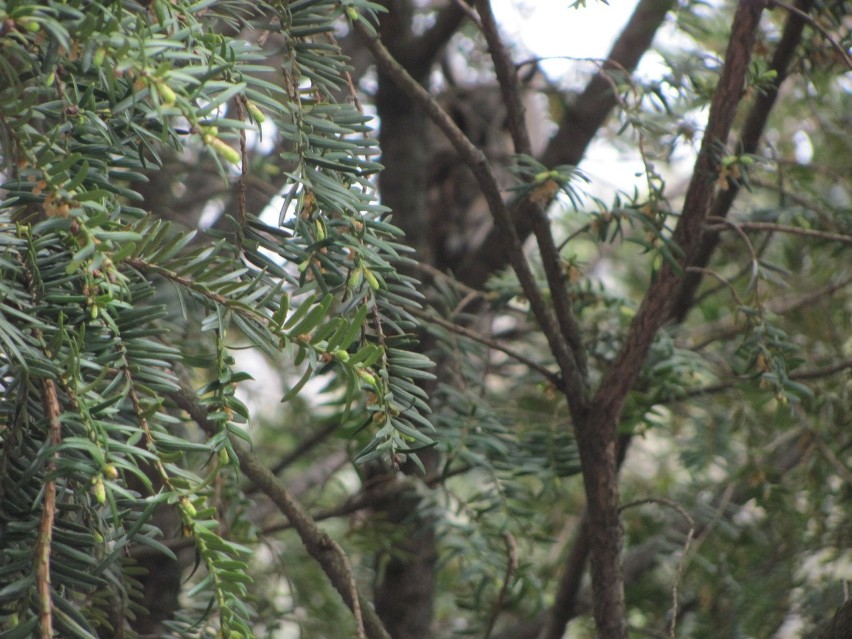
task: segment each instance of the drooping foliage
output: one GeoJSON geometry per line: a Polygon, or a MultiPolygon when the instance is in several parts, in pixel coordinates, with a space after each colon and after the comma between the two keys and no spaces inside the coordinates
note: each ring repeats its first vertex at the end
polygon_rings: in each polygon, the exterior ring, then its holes
{"type": "Polygon", "coordinates": [[[281,70],[269,68],[257,37],[238,38],[256,3],[164,2],[4,2],[0,90],[3,179],[0,209],[0,296],[2,483],[0,503],[0,575],[3,637],[24,637],[51,626],[59,636],[88,637],[122,631],[138,594],[129,547],[143,544],[170,555],[148,520],[159,504],[177,505],[184,536],[192,539],[203,578],[191,589],[199,614],[174,621],[176,631],[213,619],[197,633],[250,636],[252,611],[245,600],[248,548],[221,533],[214,498],[219,475],[234,476],[236,456],[232,439],[245,440],[249,412],[235,391],[250,375],[236,367],[233,351],[244,342],[272,357],[288,352],[301,377],[288,395],[295,396],[318,371],[332,375],[352,416],[373,434],[359,458],[404,457],[409,449],[429,445],[426,397],[414,381],[429,376],[430,360],[410,350],[412,321],[400,305],[418,306],[414,279],[396,272],[408,252],[373,197],[376,145],[367,135],[369,119],[338,94],[346,85],[346,68],[332,34],[344,8],[333,2],[274,3],[260,8],[287,38],[281,70]],[[245,207],[244,197],[226,214],[233,223],[215,237],[202,237],[142,208],[136,187],[162,168],[164,153],[216,162],[221,182],[243,190],[252,169],[247,163],[247,143],[266,128],[280,132],[287,169],[280,212],[271,223],[245,207]],[[200,433],[176,407],[176,397],[188,397],[204,409],[209,431],[200,433]],[[262,76],[279,73],[282,79],[274,84],[262,76]]]}

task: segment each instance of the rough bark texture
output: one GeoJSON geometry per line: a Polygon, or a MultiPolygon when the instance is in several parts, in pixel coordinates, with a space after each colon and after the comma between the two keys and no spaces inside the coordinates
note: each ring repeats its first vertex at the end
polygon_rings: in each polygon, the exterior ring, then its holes
{"type": "MultiPolygon", "coordinates": [[[[510,636],[535,638],[547,620],[543,638],[558,639],[580,609],[579,594],[586,560],[591,554],[594,612],[600,637],[626,637],[617,472],[626,446],[617,446],[616,427],[626,397],[634,385],[654,336],[665,321],[683,321],[691,306],[702,275],[692,271],[683,276],[666,266],[656,279],[632,325],[623,350],[591,402],[577,400],[585,379],[584,350],[569,306],[559,309],[559,291],[552,287],[557,306],[553,325],[545,329],[563,373],[582,454],[583,472],[589,507],[566,561],[551,616],[539,618],[510,636]]],[[[444,176],[435,173],[427,113],[417,100],[385,70],[380,70],[376,105],[381,121],[380,141],[385,169],[380,178],[381,196],[423,261],[443,270],[455,269],[461,281],[476,287],[518,255],[518,245],[535,231],[545,257],[554,246],[541,203],[522,199],[511,211],[515,236],[500,219],[473,251],[448,252],[448,233],[440,231],[458,223],[449,217],[450,207],[430,206],[428,194],[444,176]]],[[[384,639],[428,639],[431,633],[437,555],[432,522],[418,514],[419,500],[416,490],[406,490],[382,505],[384,517],[404,531],[394,552],[380,559],[375,594],[376,615],[363,599],[359,608],[349,568],[335,543],[322,533],[288,493],[246,451],[240,451],[245,471],[288,517],[349,606],[359,610],[367,635],[384,639]]],[[[718,234],[702,229],[707,216],[726,217],[738,191],[736,185],[714,194],[715,161],[710,144],[727,141],[738,104],[763,0],[742,0],[737,10],[723,75],[714,98],[705,138],[674,240],[684,252],[683,266],[706,266],[718,243],[718,234]]],[[[588,146],[617,103],[609,78],[632,72],[647,49],[674,0],[641,0],[602,68],[567,112],[540,159],[545,166],[580,163],[588,146]]],[[[388,0],[380,29],[381,40],[417,84],[424,85],[441,47],[461,23],[464,11],[452,3],[438,13],[434,26],[417,38],[412,31],[413,6],[410,0],[388,0]]],[[[203,203],[215,195],[233,200],[233,194],[219,182],[209,180],[210,167],[202,166],[178,178],[186,184],[186,196],[174,189],[176,176],[167,170],[153,175],[166,181],[141,186],[149,209],[195,226],[203,203]]],[[[757,96],[740,134],[737,153],[754,153],[807,21],[791,12],[769,68],[778,72],[771,88],[757,96]]],[[[495,59],[516,151],[530,153],[517,82],[510,61],[500,49],[488,2],[477,2],[489,44],[495,59]]],[[[154,634],[178,600],[180,571],[177,561],[148,565],[151,575],[145,583],[147,607],[156,612],[137,621],[137,631],[154,634]]],[[[845,638],[852,616],[852,607],[847,601],[821,635],[823,639],[845,638]]],[[[275,185],[249,189],[249,211],[259,212],[276,190],[275,185]]],[[[464,159],[465,171],[493,172],[481,154],[464,159]]],[[[458,206],[459,217],[471,216],[472,199],[458,206]]],[[[812,0],[799,0],[795,7],[806,12],[812,8],[812,0]]],[[[462,236],[470,229],[462,223],[455,233],[462,236]]],[[[427,465],[434,470],[436,458],[426,456],[427,465]]],[[[461,194],[450,194],[449,201],[461,202],[461,194]]]]}
{"type": "MultiPolygon", "coordinates": [[[[801,15],[790,13],[786,21],[784,29],[769,66],[777,74],[769,86],[759,93],[749,112],[741,132],[737,152],[744,154],[752,154],[756,152],[768,118],[777,98],[779,88],[788,75],[789,67],[800,41],[806,21],[801,15]]],[[[685,275],[678,291],[670,313],[672,319],[676,322],[683,322],[693,304],[695,294],[703,278],[701,271],[695,270],[685,275]]],[[[699,245],[694,254],[692,265],[701,268],[706,267],[719,242],[719,233],[709,231],[704,234],[699,245]]],[[[728,189],[718,193],[710,211],[710,216],[722,218],[726,217],[739,191],[739,184],[731,183],[728,189]]],[[[806,13],[810,11],[814,4],[812,0],[799,0],[795,7],[806,13]]]]}
{"type": "Polygon", "coordinates": [[[852,599],[849,599],[837,610],[833,618],[825,627],[821,633],[819,639],[848,639],[852,633],[852,599]]]}
{"type": "MultiPolygon", "coordinates": [[[[630,326],[623,348],[602,381],[593,401],[588,421],[576,424],[577,439],[582,455],[581,459],[588,503],[589,526],[592,539],[591,568],[594,614],[600,639],[623,639],[627,637],[621,559],[623,536],[618,513],[618,492],[616,456],[617,425],[627,396],[637,379],[654,337],[668,316],[670,305],[681,279],[678,271],[667,263],[657,275],[630,326]]],[[[714,177],[718,171],[717,144],[726,142],[743,92],[746,75],[764,1],[746,0],[739,4],[735,16],[721,77],[713,98],[704,137],[673,240],[685,257],[681,263],[684,268],[692,264],[714,192],[714,177]]]]}
{"type": "MultiPolygon", "coordinates": [[[[616,461],[615,414],[605,429],[600,428],[600,416],[589,411],[581,363],[581,343],[577,342],[570,307],[555,315],[545,301],[524,255],[519,237],[486,158],[420,85],[388,51],[362,29],[382,71],[386,73],[418,103],[448,137],[462,158],[468,163],[482,190],[495,221],[495,226],[508,249],[508,256],[557,361],[566,386],[565,391],[574,421],[580,450],[589,509],[589,521],[592,543],[592,573],[596,599],[595,617],[601,637],[624,637],[626,632],[623,581],[620,577],[621,532],[619,523],[616,461]]],[[[543,251],[554,249],[550,233],[537,233],[538,244],[543,251]]],[[[542,205],[534,198],[528,198],[537,208],[542,205]]],[[[537,209],[535,221],[541,222],[541,211],[537,209]]],[[[623,390],[625,396],[629,386],[623,390]]]]}

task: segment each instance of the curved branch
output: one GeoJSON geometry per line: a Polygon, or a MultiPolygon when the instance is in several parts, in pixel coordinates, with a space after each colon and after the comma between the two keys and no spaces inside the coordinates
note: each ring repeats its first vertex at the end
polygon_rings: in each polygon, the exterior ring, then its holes
{"type": "Polygon", "coordinates": [[[452,2],[439,11],[432,26],[415,40],[412,46],[414,52],[410,59],[421,65],[427,65],[427,69],[431,66],[441,49],[455,33],[467,15],[467,11],[462,7],[467,5],[461,0],[457,3],[452,2]]]}
{"type": "MultiPolygon", "coordinates": [[[[616,449],[617,427],[625,401],[636,381],[654,338],[668,316],[669,304],[681,280],[681,275],[669,264],[665,264],[651,285],[629,327],[623,347],[612,366],[604,376],[591,404],[594,409],[586,423],[574,424],[580,450],[591,450],[600,467],[588,467],[581,456],[594,544],[591,556],[591,572],[594,597],[594,614],[600,637],[626,638],[625,609],[621,555],[623,537],[618,512],[618,495],[616,449]]],[[[714,182],[707,178],[716,172],[714,149],[719,142],[727,140],[740,101],[764,3],[759,0],[744,0],[737,5],[720,80],[713,97],[704,138],[685,199],[683,210],[673,235],[673,241],[684,253],[683,266],[690,266],[713,196],[714,182]]]]}
{"type": "MultiPolygon", "coordinates": [[[[237,455],[242,473],[270,498],[295,528],[307,551],[320,566],[353,614],[360,631],[371,639],[391,639],[369,601],[358,591],[347,555],[333,539],[318,526],[316,522],[282,482],[251,452],[242,443],[232,440],[233,448],[237,455]]],[[[206,411],[198,402],[194,394],[184,389],[170,394],[176,405],[185,410],[196,423],[209,435],[216,434],[218,428],[207,419],[206,411]]]]}
{"type": "MultiPolygon", "coordinates": [[[[764,2],[750,0],[739,3],[735,16],[729,44],[721,77],[714,95],[702,145],[685,198],[682,214],[674,231],[673,242],[683,253],[683,266],[696,266],[695,254],[701,249],[702,230],[713,196],[714,182],[708,178],[716,172],[713,148],[720,141],[727,140],[739,104],[764,2]]],[[[671,265],[666,264],[653,282],[629,328],[624,345],[618,357],[601,384],[594,403],[604,408],[597,413],[601,419],[600,428],[614,429],[624,401],[638,375],[652,340],[667,318],[669,303],[682,278],[671,265]]]]}
{"type": "MultiPolygon", "coordinates": [[[[42,502],[42,510],[35,556],[39,619],[41,637],[48,639],[53,636],[53,612],[54,604],[51,592],[51,560],[54,522],[57,509],[56,497],[57,493],[56,478],[45,481],[42,502]]],[[[49,445],[55,448],[61,443],[61,425],[60,418],[62,411],[58,398],[55,381],[45,377],[41,382],[43,394],[42,401],[49,425],[49,445]]],[[[57,452],[52,452],[48,460],[47,471],[49,477],[56,469],[57,452]]]]}
{"type": "Polygon", "coordinates": [[[676,4],[670,0],[642,0],[637,5],[627,24],[615,42],[599,72],[594,76],[572,106],[564,115],[557,132],[550,141],[540,161],[548,167],[560,164],[578,165],[582,159],[588,145],[604,123],[611,110],[617,106],[618,98],[613,90],[611,74],[625,75],[633,72],[644,54],[650,48],[657,30],[662,24],[667,14],[676,4]]]}
{"type": "Polygon", "coordinates": [[[414,308],[408,308],[407,311],[413,315],[422,319],[427,322],[433,323],[447,330],[463,336],[503,353],[542,375],[549,382],[558,388],[562,386],[561,378],[544,366],[496,340],[430,313],[414,308]]]}
{"type": "MultiPolygon", "coordinates": [[[[776,232],[806,237],[833,242],[852,244],[852,235],[831,232],[814,229],[810,229],[774,223],[762,222],[739,222],[734,225],[745,231],[772,232],[776,232]]],[[[712,231],[718,231],[728,227],[722,224],[715,224],[707,228],[712,231]]],[[[711,222],[714,220],[707,220],[711,222]]]]}
{"type": "Polygon", "coordinates": [[[516,153],[528,155],[532,153],[530,138],[524,115],[524,107],[521,100],[521,93],[516,68],[499,34],[495,17],[492,10],[490,0],[476,0],[475,4],[481,20],[482,30],[486,40],[494,66],[503,101],[506,107],[509,131],[511,135],[516,153]]]}
{"type": "MultiPolygon", "coordinates": [[[[563,164],[579,165],[590,143],[617,103],[617,97],[612,88],[612,79],[608,73],[615,71],[620,74],[630,74],[650,46],[667,13],[675,4],[674,0],[641,0],[613,46],[599,73],[594,76],[561,121],[557,132],[549,142],[540,160],[547,167],[563,164]]],[[[458,270],[465,283],[475,288],[481,288],[490,275],[508,266],[508,257],[505,252],[493,250],[499,243],[500,230],[494,227],[458,270]]],[[[521,199],[512,209],[512,219],[519,237],[524,241],[533,231],[532,222],[535,210],[542,206],[528,198],[521,199]]]]}
{"type": "Polygon", "coordinates": [[[578,527],[569,553],[564,562],[558,584],[554,602],[546,618],[544,630],[541,636],[545,639],[562,639],[569,621],[577,616],[579,612],[578,599],[588,557],[591,551],[591,543],[585,511],[578,527]]]}
{"type": "MultiPolygon", "coordinates": [[[[574,366],[585,380],[588,373],[585,347],[569,295],[564,282],[560,255],[553,238],[550,222],[546,214],[546,206],[538,205],[529,208],[532,229],[538,245],[543,266],[553,301],[553,307],[564,336],[571,348],[574,366]]],[[[496,22],[489,0],[476,0],[476,6],[480,15],[484,34],[490,51],[503,100],[507,110],[509,128],[516,153],[530,155],[532,151],[529,133],[526,124],[516,68],[499,35],[496,22]]],[[[529,197],[533,204],[537,204],[537,197],[529,197]]]]}
{"type": "Polygon", "coordinates": [[[772,5],[782,8],[787,11],[798,16],[821,34],[839,54],[847,68],[852,70],[852,58],[844,47],[835,40],[827,30],[805,11],[798,7],[789,5],[779,0],[772,0],[772,5]]]}
{"type": "Polygon", "coordinates": [[[474,175],[487,203],[499,233],[496,246],[490,246],[491,251],[507,253],[534,314],[541,327],[559,367],[569,396],[569,408],[574,416],[581,418],[586,409],[588,399],[585,380],[575,365],[573,353],[562,333],[559,324],[547,304],[524,253],[521,241],[512,222],[508,208],[502,198],[502,193],[483,152],[471,142],[425,88],[420,85],[360,21],[355,21],[354,26],[373,54],[379,69],[394,81],[427,115],[442,131],[474,175]]]}

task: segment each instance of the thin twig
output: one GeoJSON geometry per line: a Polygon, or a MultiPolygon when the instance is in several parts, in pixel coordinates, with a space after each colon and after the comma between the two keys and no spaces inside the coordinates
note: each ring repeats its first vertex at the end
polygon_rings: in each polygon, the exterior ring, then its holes
{"type": "Polygon", "coordinates": [[[807,13],[797,8],[779,0],[772,0],[772,4],[798,16],[819,32],[831,45],[840,55],[842,60],[849,69],[852,69],[852,58],[840,43],[836,42],[830,33],[823,27],[811,16],[807,13]]]}
{"type": "Polygon", "coordinates": [[[482,32],[483,26],[479,16],[476,11],[473,10],[465,0],[452,0],[452,4],[456,5],[464,14],[467,17],[475,24],[480,31],[482,32]]]}
{"type": "Polygon", "coordinates": [[[710,520],[701,530],[695,540],[693,547],[693,555],[697,555],[700,548],[710,535],[722,519],[731,501],[735,495],[736,484],[731,481],[725,488],[721,495],[721,499],[710,520]]]}
{"type": "Polygon", "coordinates": [[[333,432],[339,428],[339,424],[331,422],[300,440],[298,445],[282,457],[272,468],[272,472],[277,475],[318,445],[327,439],[333,432]]]}
{"type": "MultiPolygon", "coordinates": [[[[796,51],[800,42],[805,22],[798,14],[791,14],[787,17],[782,34],[768,67],[776,74],[770,85],[758,94],[746,117],[740,132],[737,148],[744,154],[752,154],[757,152],[758,146],[770,114],[775,104],[781,84],[786,79],[796,51]]],[[[691,274],[686,277],[675,294],[669,313],[669,318],[677,322],[682,322],[696,302],[696,292],[702,281],[700,274],[691,274]]],[[[694,253],[691,265],[702,267],[707,266],[718,244],[719,236],[714,233],[704,233],[694,253]]],[[[739,191],[739,185],[733,182],[728,189],[717,193],[710,208],[710,215],[721,218],[727,216],[739,191]]],[[[813,4],[813,0],[797,0],[797,4],[808,11],[813,4]]],[[[705,179],[712,171],[705,171],[693,179],[705,179]]],[[[713,136],[719,141],[727,140],[727,136],[713,136]]],[[[735,90],[741,91],[742,83],[735,90]]],[[[706,131],[704,138],[709,138],[706,131]]]]}
{"type": "MultiPolygon", "coordinates": [[[[52,535],[56,510],[56,478],[45,481],[42,508],[42,513],[37,546],[35,555],[37,566],[37,584],[40,631],[42,639],[50,639],[54,636],[53,627],[53,604],[51,592],[51,563],[52,535]]],[[[44,378],[42,382],[43,395],[42,400],[49,422],[49,445],[56,448],[61,442],[61,409],[58,398],[55,383],[52,379],[44,378]]],[[[47,464],[47,474],[51,475],[56,469],[56,460],[59,454],[54,451],[51,455],[47,464]]]]}
{"type": "Polygon", "coordinates": [[[788,190],[780,180],[784,175],[784,171],[779,171],[777,175],[779,181],[771,182],[764,180],[759,177],[750,176],[749,181],[752,187],[758,187],[772,191],[777,193],[779,197],[779,206],[787,206],[787,201],[798,205],[808,211],[812,211],[822,218],[826,218],[830,215],[824,211],[817,202],[812,201],[805,197],[799,192],[788,190]]]}
{"type": "MultiPolygon", "coordinates": [[[[709,299],[717,294],[725,285],[720,283],[716,286],[711,286],[701,294],[695,297],[693,304],[697,306],[701,304],[704,300],[709,299]]],[[[771,236],[765,236],[761,244],[756,250],[756,255],[758,259],[764,255],[770,244],[771,236]]],[[[733,277],[729,278],[729,281],[737,281],[747,273],[753,270],[752,264],[744,264],[740,269],[733,277]]],[[[699,260],[699,264],[703,264],[706,266],[707,263],[699,260]]],[[[700,266],[694,266],[694,268],[700,268],[700,266]]]]}
{"type": "MultiPolygon", "coordinates": [[[[357,586],[353,589],[354,578],[348,557],[339,544],[320,528],[301,503],[292,495],[287,487],[250,451],[241,443],[232,438],[231,442],[239,462],[240,471],[266,494],[297,532],[309,555],[317,562],[352,612],[359,629],[359,636],[371,639],[391,639],[374,609],[361,594],[357,586]]],[[[206,410],[198,401],[194,393],[182,387],[180,391],[170,393],[171,399],[191,417],[204,432],[211,436],[217,433],[217,427],[208,419],[206,410]]]]}
{"type": "Polygon", "coordinates": [[[499,593],[493,604],[492,610],[486,630],[484,634],[484,639],[490,639],[496,620],[503,605],[510,586],[512,577],[518,565],[518,551],[517,542],[510,532],[504,532],[503,537],[507,553],[507,563],[503,583],[499,593]]]}
{"type": "MultiPolygon", "coordinates": [[[[588,392],[586,381],[587,373],[586,348],[582,338],[582,332],[577,319],[564,281],[560,253],[553,238],[551,225],[544,206],[538,205],[532,209],[532,229],[538,245],[542,264],[550,290],[554,309],[561,331],[570,348],[573,368],[578,370],[584,393],[588,392]]],[[[475,4],[482,20],[483,30],[489,49],[503,100],[507,110],[508,124],[516,154],[531,155],[531,142],[526,124],[516,68],[500,36],[489,0],[476,0],[475,4]]]]}
{"type": "MultiPolygon", "coordinates": [[[[56,512],[56,478],[53,477],[44,482],[41,519],[35,551],[37,604],[41,639],[50,639],[54,636],[53,627],[53,603],[51,590],[51,569],[52,537],[56,512]]],[[[58,447],[61,442],[62,432],[61,416],[63,411],[59,401],[55,380],[49,378],[42,378],[41,383],[43,393],[41,398],[43,407],[49,423],[47,443],[54,449],[47,461],[46,468],[47,477],[51,477],[57,469],[58,447]]],[[[23,270],[25,282],[34,306],[39,303],[38,294],[39,288],[36,284],[34,275],[29,264],[19,257],[19,262],[23,270]]],[[[39,328],[33,328],[33,335],[47,356],[52,359],[52,353],[45,340],[44,335],[39,328]]]]}
{"type": "Polygon", "coordinates": [[[651,503],[656,503],[676,510],[687,523],[689,527],[683,547],[682,553],[676,571],[672,587],[672,607],[671,622],[669,630],[669,635],[671,639],[676,639],[676,623],[678,611],[678,592],[683,573],[685,566],[686,560],[695,531],[695,524],[694,520],[686,510],[677,502],[664,498],[655,498],[653,497],[631,502],[620,507],[618,512],[622,512],[628,508],[651,503]]]}
{"type": "Polygon", "coordinates": [[[836,455],[831,449],[823,440],[819,433],[813,432],[813,436],[816,443],[817,447],[822,455],[829,463],[833,467],[837,473],[848,485],[852,486],[852,473],[836,455]]]}
{"type": "Polygon", "coordinates": [[[408,71],[414,71],[419,78],[423,68],[429,69],[446,44],[457,31],[464,18],[468,17],[477,22],[468,5],[466,12],[464,2],[452,2],[443,6],[436,14],[431,27],[419,36],[409,43],[410,54],[409,59],[413,66],[408,71]]]}
{"type": "MultiPolygon", "coordinates": [[[[370,487],[365,486],[363,492],[352,495],[339,505],[313,513],[312,518],[317,522],[344,516],[369,508],[378,508],[407,490],[411,487],[409,482],[386,479],[370,487]]],[[[424,485],[431,488],[443,483],[447,479],[469,472],[471,468],[467,466],[460,466],[454,469],[432,474],[419,480],[424,485]]],[[[268,534],[291,528],[290,522],[282,524],[276,524],[264,529],[262,534],[268,534]]]]}
{"type": "Polygon", "coordinates": [[[726,220],[724,224],[718,223],[718,219],[712,218],[707,221],[712,223],[707,228],[712,231],[717,231],[724,230],[726,226],[739,228],[745,231],[776,232],[848,244],[852,244],[852,235],[831,232],[766,222],[741,222],[735,223],[726,220]]]}
{"type": "MultiPolygon", "coordinates": [[[[847,359],[823,367],[793,372],[788,375],[789,379],[795,381],[804,381],[823,378],[852,368],[852,359],[847,359]]],[[[751,378],[737,377],[731,380],[686,391],[682,394],[669,400],[674,403],[690,399],[699,396],[714,394],[735,388],[741,388],[744,382],[751,378]]]]}
{"type": "Polygon", "coordinates": [[[726,287],[730,290],[732,295],[738,306],[742,307],[745,303],[741,300],[735,286],[726,278],[717,272],[709,268],[693,267],[689,267],[685,270],[688,272],[699,273],[712,276],[719,281],[723,288],[726,287]]]}
{"type": "MultiPolygon", "coordinates": [[[[537,159],[545,166],[579,165],[589,145],[617,103],[616,94],[612,93],[609,74],[602,71],[593,76],[585,88],[565,111],[556,133],[549,141],[546,148],[537,159]]],[[[622,68],[627,75],[635,69],[644,53],[651,45],[655,33],[663,22],[668,11],[675,6],[674,0],[640,0],[626,25],[612,47],[601,68],[622,68]]],[[[463,261],[458,275],[474,286],[482,286],[491,274],[504,268],[509,262],[507,252],[493,250],[500,241],[500,231],[495,225],[484,239],[463,261]]],[[[530,210],[542,205],[532,203],[528,195],[512,205],[512,219],[520,239],[525,239],[532,231],[530,210]]]]}
{"type": "Polygon", "coordinates": [[[539,373],[558,388],[561,387],[561,377],[533,360],[491,338],[487,337],[469,329],[422,310],[408,307],[408,312],[427,321],[453,332],[473,340],[505,354],[539,373]]]}
{"type": "MultiPolygon", "coordinates": [[[[852,274],[846,277],[803,295],[785,296],[765,303],[765,308],[775,315],[782,316],[798,310],[804,307],[812,307],[823,298],[831,295],[852,283],[852,274]]],[[[690,344],[689,348],[693,351],[699,351],[714,342],[737,336],[743,329],[729,316],[728,316],[719,321],[696,327],[694,333],[706,335],[702,340],[690,344]]],[[[731,286],[726,279],[725,284],[731,286]]]]}
{"type": "Polygon", "coordinates": [[[763,307],[760,298],[759,285],[760,281],[759,276],[759,263],[758,254],[752,242],[741,226],[729,220],[725,217],[716,217],[710,216],[706,219],[708,224],[719,224],[723,227],[729,227],[737,233],[745,243],[751,257],[752,272],[752,276],[751,280],[754,286],[754,297],[757,303],[757,310],[761,318],[763,317],[763,307]]]}
{"type": "Polygon", "coordinates": [[[444,280],[460,291],[468,295],[482,298],[487,300],[494,297],[494,294],[479,290],[469,286],[456,278],[429,264],[418,261],[414,266],[419,270],[426,273],[435,278],[444,280]]]}
{"type": "Polygon", "coordinates": [[[363,618],[360,605],[360,600],[357,585],[354,576],[354,572],[348,557],[341,548],[338,547],[348,572],[350,591],[350,596],[352,600],[352,610],[355,621],[359,639],[366,639],[366,635],[363,618]]]}
{"type": "Polygon", "coordinates": [[[586,411],[588,399],[585,380],[574,363],[574,357],[556,319],[547,303],[531,269],[498,184],[483,152],[470,141],[446,112],[437,103],[429,92],[414,79],[390,53],[378,38],[358,20],[352,23],[375,58],[378,67],[420,106],[427,115],[443,132],[473,173],[482,191],[496,225],[500,230],[502,243],[509,255],[513,267],[530,306],[546,337],[558,364],[570,398],[569,407],[573,413],[579,416],[586,411]]]}
{"type": "Polygon", "coordinates": [[[528,130],[526,125],[523,106],[516,68],[499,34],[497,24],[489,0],[476,0],[475,5],[480,16],[483,34],[488,45],[507,115],[508,127],[517,154],[531,155],[531,144],[528,130]]]}

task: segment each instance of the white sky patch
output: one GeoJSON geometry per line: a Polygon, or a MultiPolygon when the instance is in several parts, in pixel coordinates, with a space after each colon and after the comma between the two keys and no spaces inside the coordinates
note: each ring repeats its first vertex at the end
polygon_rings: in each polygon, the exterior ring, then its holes
{"type": "Polygon", "coordinates": [[[794,134],[792,139],[794,146],[794,153],[795,159],[798,164],[805,165],[809,164],[813,158],[814,152],[813,146],[809,135],[803,130],[799,130],[794,134]]]}
{"type": "Polygon", "coordinates": [[[224,203],[219,199],[212,199],[205,204],[198,222],[198,227],[201,229],[208,229],[217,221],[224,211],[224,203]]]}
{"type": "Polygon", "coordinates": [[[267,119],[260,126],[260,131],[255,128],[250,128],[246,130],[246,143],[249,148],[257,150],[258,153],[265,156],[270,154],[275,148],[275,139],[277,132],[277,128],[271,120],[267,119]]]}
{"type": "Polygon", "coordinates": [[[509,39],[522,42],[525,47],[539,56],[553,59],[542,61],[541,67],[547,75],[555,78],[575,70],[577,59],[602,59],[607,55],[612,43],[626,23],[637,2],[633,0],[612,0],[608,5],[596,0],[588,0],[586,8],[572,9],[566,0],[497,0],[493,3],[495,15],[505,34],[509,39]]]}
{"type": "MultiPolygon", "coordinates": [[[[587,0],[587,6],[574,10],[566,0],[494,0],[494,12],[505,36],[508,40],[517,42],[533,56],[543,58],[538,65],[550,79],[574,90],[581,90],[589,78],[596,70],[595,62],[606,58],[615,40],[624,28],[637,4],[636,0],[611,0],[608,5],[598,0],[587,0]]],[[[606,201],[617,191],[632,193],[634,187],[645,193],[647,186],[643,164],[638,154],[627,154],[599,137],[590,146],[581,164],[581,169],[593,181],[586,191],[606,201]]],[[[644,78],[660,77],[666,68],[660,55],[650,50],[642,59],[636,74],[644,78]]],[[[676,36],[674,26],[669,22],[661,27],[659,36],[669,41],[676,36]]],[[[679,148],[679,164],[691,166],[694,161],[694,154],[679,148]]],[[[515,51],[513,57],[518,61],[525,55],[515,51]]]]}

